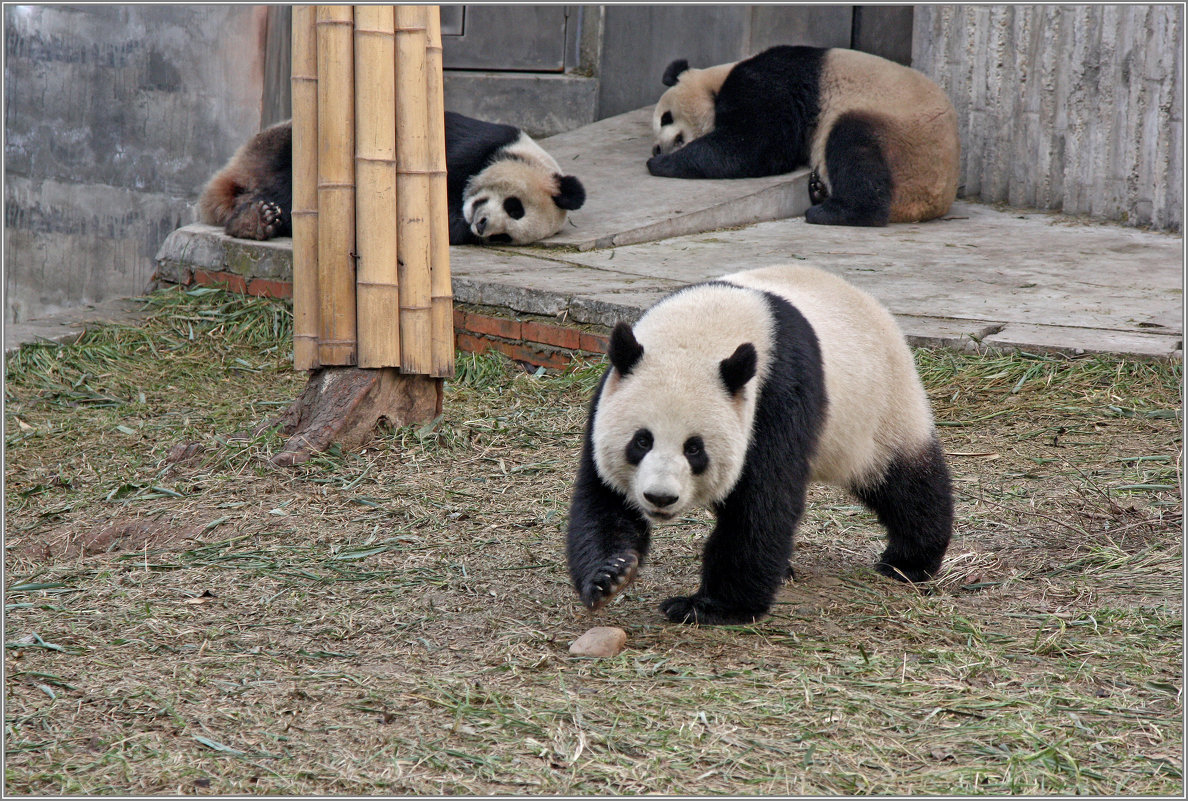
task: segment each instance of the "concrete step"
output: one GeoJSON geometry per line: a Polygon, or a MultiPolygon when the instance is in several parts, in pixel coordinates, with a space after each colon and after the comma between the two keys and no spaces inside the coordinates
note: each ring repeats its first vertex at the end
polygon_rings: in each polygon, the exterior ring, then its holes
{"type": "MultiPolygon", "coordinates": [[[[1097,224],[1053,214],[999,209],[960,200],[943,220],[870,229],[809,225],[801,218],[588,251],[562,250],[550,247],[451,247],[451,267],[455,300],[493,317],[531,316],[602,333],[620,319],[633,320],[655,301],[679,287],[739,270],[785,262],[810,264],[842,275],[889,306],[912,344],[970,349],[995,348],[1067,353],[1112,353],[1153,358],[1182,358],[1182,236],[1097,224]]],[[[291,239],[258,244],[228,238],[211,226],[191,225],[173,232],[157,255],[161,279],[179,283],[222,283],[258,294],[287,295],[291,264],[291,239]]],[[[517,341],[515,336],[459,329],[489,344],[517,341]]],[[[519,344],[546,345],[550,343],[523,339],[519,344]]]]}

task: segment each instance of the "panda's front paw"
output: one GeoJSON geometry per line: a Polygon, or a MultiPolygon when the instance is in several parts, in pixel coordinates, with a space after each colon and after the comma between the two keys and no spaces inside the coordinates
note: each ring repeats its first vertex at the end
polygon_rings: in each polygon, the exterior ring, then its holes
{"type": "Polygon", "coordinates": [[[647,162],[647,167],[650,174],[654,176],[663,177],[673,177],[673,171],[668,166],[669,159],[667,153],[650,157],[647,162]]]}
{"type": "Polygon", "coordinates": [[[667,599],[661,604],[660,609],[671,622],[706,625],[744,624],[753,622],[766,615],[766,610],[742,609],[728,606],[718,601],[699,594],[691,596],[679,596],[667,599]]]}
{"type": "Polygon", "coordinates": [[[614,555],[597,568],[583,586],[580,594],[583,604],[592,611],[600,609],[622,589],[634,579],[640,563],[639,554],[632,549],[614,555]]]}
{"type": "Polygon", "coordinates": [[[907,564],[905,560],[898,560],[884,555],[881,561],[875,564],[875,569],[883,575],[902,582],[913,583],[925,582],[931,580],[939,569],[939,564],[924,566],[907,564]]]}

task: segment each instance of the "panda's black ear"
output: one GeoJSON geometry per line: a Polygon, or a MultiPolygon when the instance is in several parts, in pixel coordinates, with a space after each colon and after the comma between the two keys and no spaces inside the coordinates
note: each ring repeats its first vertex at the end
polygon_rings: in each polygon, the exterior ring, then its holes
{"type": "Polygon", "coordinates": [[[686,59],[678,59],[671,62],[666,69],[662,78],[662,83],[666,86],[672,86],[677,83],[680,75],[690,68],[686,59]]]}
{"type": "Polygon", "coordinates": [[[643,346],[639,344],[634,335],[632,327],[628,323],[620,321],[615,326],[610,337],[607,352],[613,367],[623,376],[628,375],[641,359],[644,351],[643,346]]]}
{"type": "Polygon", "coordinates": [[[560,209],[575,210],[580,208],[584,203],[586,196],[585,189],[577,177],[568,175],[557,175],[558,183],[558,193],[552,197],[554,202],[560,209]]]}
{"type": "Polygon", "coordinates": [[[720,375],[730,395],[735,395],[755,375],[757,366],[757,352],[752,343],[742,343],[732,355],[720,363],[720,375]]]}

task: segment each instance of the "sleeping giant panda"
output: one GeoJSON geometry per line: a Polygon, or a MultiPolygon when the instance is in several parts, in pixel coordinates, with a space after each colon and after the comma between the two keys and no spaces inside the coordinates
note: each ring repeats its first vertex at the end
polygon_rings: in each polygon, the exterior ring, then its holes
{"type": "Polygon", "coordinates": [[[809,480],[846,487],[876,513],[889,539],[876,569],[888,576],[916,583],[937,573],[951,536],[953,507],[949,474],[928,403],[909,350],[891,314],[872,297],[827,272],[801,266],[777,266],[733,274],[675,292],[648,310],[633,328],[622,321],[613,329],[608,348],[610,364],[593,398],[571,504],[566,559],[576,591],[585,606],[597,610],[632,579],[648,552],[652,525],[672,521],[695,507],[711,507],[718,521],[704,548],[701,585],[694,594],[666,599],[660,609],[673,622],[712,624],[749,622],[765,615],[789,571],[794,531],[804,509],[809,480]]]}
{"type": "MultiPolygon", "coordinates": [[[[563,174],[557,162],[524,132],[513,126],[485,122],[446,111],[445,123],[450,244],[511,243],[526,245],[557,233],[565,223],[567,211],[582,207],[585,199],[584,187],[576,177],[563,174]]],[[[291,235],[292,159],[291,121],[283,122],[264,130],[247,142],[207,184],[198,202],[201,222],[222,226],[230,236],[262,240],[291,235]]]]}
{"type": "MultiPolygon", "coordinates": [[[[957,195],[960,150],[955,110],[942,89],[920,72],[877,56],[849,49],[778,45],[736,64],[723,79],[715,97],[713,128],[676,151],[666,152],[658,135],[656,144],[661,150],[646,163],[652,175],[682,178],[747,178],[786,173],[804,164],[811,166],[809,224],[869,225],[921,221],[944,215],[957,195]]],[[[687,85],[682,77],[660,100],[675,109],[703,102],[713,88],[700,79],[687,85]]],[[[668,67],[664,77],[679,77],[679,60],[668,67]]]]}
{"type": "Polygon", "coordinates": [[[722,84],[735,63],[724,64],[704,69],[689,68],[687,60],[679,59],[669,64],[662,78],[662,83],[671,88],[664,93],[654,107],[652,123],[655,142],[652,155],[668,153],[712,130],[714,119],[714,101],[722,84]]]}

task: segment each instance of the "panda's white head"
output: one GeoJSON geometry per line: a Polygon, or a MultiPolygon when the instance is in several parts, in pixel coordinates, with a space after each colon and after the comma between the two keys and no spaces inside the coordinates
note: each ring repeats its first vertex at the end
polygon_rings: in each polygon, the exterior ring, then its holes
{"type": "Polygon", "coordinates": [[[668,522],[689,510],[719,502],[729,494],[741,475],[749,442],[756,397],[757,350],[751,342],[703,341],[688,348],[664,340],[644,348],[629,325],[620,322],[613,331],[607,348],[611,364],[598,401],[592,432],[595,465],[602,480],[622,494],[653,523],[668,522]]]}
{"type": "Polygon", "coordinates": [[[558,164],[525,133],[517,140],[500,151],[489,165],[469,179],[463,194],[463,215],[472,233],[490,243],[528,244],[549,237],[561,230],[567,218],[567,212],[581,207],[585,200],[585,189],[576,177],[562,174],[558,164]]]}
{"type": "Polygon", "coordinates": [[[716,97],[723,82],[734,64],[730,63],[703,69],[690,68],[686,59],[678,59],[669,64],[662,78],[663,84],[670,87],[661,97],[654,108],[652,124],[654,136],[653,155],[667,154],[704,135],[713,129],[716,97]]]}

